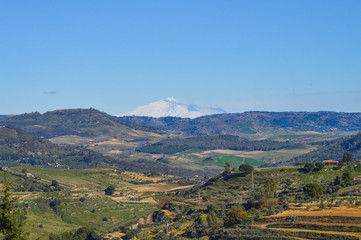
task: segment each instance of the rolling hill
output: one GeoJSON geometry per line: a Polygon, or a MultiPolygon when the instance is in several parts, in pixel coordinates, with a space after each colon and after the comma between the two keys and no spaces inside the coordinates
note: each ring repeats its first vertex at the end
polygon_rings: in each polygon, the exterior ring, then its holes
{"type": "Polygon", "coordinates": [[[285,135],[296,134],[307,135],[321,133],[323,134],[330,133],[338,135],[350,135],[350,133],[355,133],[361,130],[361,113],[314,112],[246,112],[242,113],[220,114],[200,117],[193,119],[170,117],[158,118],[129,116],[121,117],[121,119],[155,127],[163,129],[171,133],[186,136],[215,135],[220,134],[227,134],[245,137],[249,139],[262,139],[285,135]]]}
{"type": "Polygon", "coordinates": [[[173,167],[163,163],[139,158],[135,159],[119,156],[107,156],[92,150],[81,147],[69,146],[63,146],[55,144],[47,140],[42,139],[10,125],[0,127],[0,166],[7,166],[30,165],[53,167],[68,168],[84,168],[115,167],[130,171],[143,173],[146,172],[157,172],[170,174],[180,176],[192,176],[196,174],[205,174],[199,171],[194,171],[181,168],[173,167]]]}
{"type": "Polygon", "coordinates": [[[60,165],[64,167],[93,167],[98,166],[102,163],[106,162],[110,162],[111,158],[108,157],[94,151],[70,146],[60,146],[58,145],[32,135],[22,130],[9,125],[0,128],[0,162],[5,165],[15,165],[20,163],[24,164],[39,165],[45,166],[48,165],[60,165]]]}
{"type": "Polygon", "coordinates": [[[9,124],[42,138],[49,139],[51,142],[63,145],[83,146],[105,154],[121,153],[124,150],[133,149],[140,145],[151,141],[160,140],[169,136],[164,131],[152,126],[148,126],[133,122],[126,121],[94,109],[68,109],[64,110],[59,110],[48,112],[41,114],[37,112],[11,116],[0,120],[0,126],[9,124]]]}
{"type": "Polygon", "coordinates": [[[145,132],[159,133],[160,135],[163,131],[155,127],[143,125],[126,121],[97,110],[95,109],[66,109],[47,112],[43,114],[37,112],[11,116],[4,119],[0,119],[0,124],[4,125],[9,124],[22,129],[37,136],[46,138],[47,139],[67,135],[75,135],[85,137],[92,137],[101,135],[118,136],[126,137],[137,132],[140,135],[145,132]]]}

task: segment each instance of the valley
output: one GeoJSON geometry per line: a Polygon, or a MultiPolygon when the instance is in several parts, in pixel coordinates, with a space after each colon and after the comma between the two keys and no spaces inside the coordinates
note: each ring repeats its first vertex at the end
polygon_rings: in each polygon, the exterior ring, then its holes
{"type": "Polygon", "coordinates": [[[44,114],[35,113],[2,117],[0,132],[0,162],[3,169],[1,183],[10,182],[20,205],[28,209],[24,230],[30,234],[29,239],[134,239],[236,239],[240,235],[247,236],[243,239],[257,239],[262,236],[272,239],[358,239],[358,228],[361,223],[357,215],[360,206],[359,195],[361,169],[357,162],[361,155],[361,134],[355,134],[358,126],[354,119],[343,113],[315,113],[322,121],[317,121],[305,113],[247,113],[254,124],[245,124],[239,115],[212,115],[193,119],[167,118],[155,120],[170,125],[150,124],[155,119],[136,117],[114,117],[94,109],[55,110],[44,114]],[[319,163],[326,159],[342,161],[345,151],[352,155],[354,164],[345,163],[334,166],[315,165],[308,171],[305,164],[319,163]],[[318,184],[322,189],[322,197],[316,197],[305,194],[307,184],[318,184]],[[345,126],[337,125],[331,117],[343,122],[345,126]],[[327,122],[331,122],[335,128],[330,128],[327,122]],[[347,226],[338,226],[347,221],[347,226]],[[191,135],[189,129],[195,130],[191,135]],[[251,175],[249,169],[254,167],[251,175]]]}

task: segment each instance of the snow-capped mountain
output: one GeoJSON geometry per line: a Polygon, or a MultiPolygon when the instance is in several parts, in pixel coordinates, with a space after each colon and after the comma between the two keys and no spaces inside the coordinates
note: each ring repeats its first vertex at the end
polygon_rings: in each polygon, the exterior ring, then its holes
{"type": "Polygon", "coordinates": [[[225,113],[224,109],[216,108],[202,107],[195,105],[191,105],[183,103],[172,97],[170,97],[163,100],[158,101],[147,105],[139,107],[132,111],[128,112],[124,114],[116,115],[119,116],[146,116],[158,118],[159,117],[166,117],[170,116],[175,117],[190,118],[194,118],[206,115],[210,115],[214,114],[225,113]]]}

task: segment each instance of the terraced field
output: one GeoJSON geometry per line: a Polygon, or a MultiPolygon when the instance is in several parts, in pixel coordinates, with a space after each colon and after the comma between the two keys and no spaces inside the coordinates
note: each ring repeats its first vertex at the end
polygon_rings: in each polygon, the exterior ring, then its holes
{"type": "MultiPolygon", "coordinates": [[[[128,223],[133,222],[157,209],[157,203],[153,197],[156,192],[172,191],[173,189],[192,187],[190,186],[181,186],[175,183],[161,183],[157,185],[154,183],[171,180],[171,177],[164,178],[163,176],[151,177],[141,174],[119,171],[108,169],[90,169],[84,170],[62,169],[26,168],[26,172],[31,174],[35,177],[24,181],[36,181],[36,185],[50,185],[54,180],[58,182],[61,189],[60,191],[53,190],[49,191],[18,192],[14,193],[20,198],[21,204],[27,205],[28,211],[25,230],[30,233],[29,239],[47,239],[50,233],[60,234],[60,233],[74,230],[84,226],[93,229],[102,234],[112,232],[116,229],[128,223]],[[111,196],[105,195],[104,190],[108,185],[114,185],[117,191],[111,196]]],[[[14,184],[17,189],[23,187],[16,184],[24,180],[24,168],[16,167],[9,170],[7,174],[8,181],[14,184]]],[[[1,176],[0,181],[4,181],[1,176]]]]}

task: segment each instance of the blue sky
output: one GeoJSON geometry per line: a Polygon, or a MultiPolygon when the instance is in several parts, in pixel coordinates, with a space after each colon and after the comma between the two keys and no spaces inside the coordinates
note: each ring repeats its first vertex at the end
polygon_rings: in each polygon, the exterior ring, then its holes
{"type": "Polygon", "coordinates": [[[125,1],[35,1],[0,1],[0,81],[1,85],[0,104],[0,114],[16,114],[35,111],[44,112],[57,109],[74,108],[95,108],[111,114],[123,113],[145,104],[172,96],[186,102],[207,106],[220,107],[230,112],[240,112],[254,110],[277,111],[313,111],[326,110],[352,112],[361,112],[361,0],[342,1],[322,0],[285,1],[281,0],[223,1],[202,0],[190,1],[133,0],[125,1]]]}

